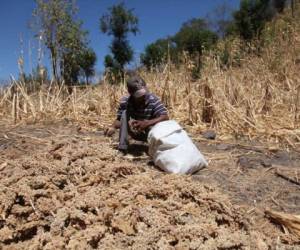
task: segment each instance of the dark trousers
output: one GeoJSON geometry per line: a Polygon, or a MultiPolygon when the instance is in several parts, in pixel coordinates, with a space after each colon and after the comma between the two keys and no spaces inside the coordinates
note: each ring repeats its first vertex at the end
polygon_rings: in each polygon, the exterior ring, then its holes
{"type": "Polygon", "coordinates": [[[126,111],[123,111],[122,114],[120,122],[121,123],[119,133],[119,147],[117,147],[121,150],[127,150],[129,145],[129,141],[128,139],[129,135],[135,140],[139,141],[143,141],[146,142],[147,140],[148,135],[148,131],[143,132],[139,133],[134,133],[136,132],[131,131],[129,124],[129,119],[130,119],[126,111]]]}

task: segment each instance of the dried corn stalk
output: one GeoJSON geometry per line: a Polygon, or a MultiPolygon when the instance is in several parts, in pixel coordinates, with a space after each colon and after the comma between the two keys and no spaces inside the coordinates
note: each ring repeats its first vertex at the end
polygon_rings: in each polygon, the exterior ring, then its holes
{"type": "Polygon", "coordinates": [[[277,223],[281,225],[285,228],[292,234],[300,238],[300,215],[295,215],[284,213],[282,213],[270,210],[266,210],[265,213],[267,216],[277,223]]]}

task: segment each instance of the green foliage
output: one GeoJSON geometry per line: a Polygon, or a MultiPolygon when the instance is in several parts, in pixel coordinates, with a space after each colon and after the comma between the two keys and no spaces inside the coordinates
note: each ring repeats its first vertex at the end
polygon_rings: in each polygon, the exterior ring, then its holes
{"type": "Polygon", "coordinates": [[[87,33],[81,29],[81,22],[75,21],[69,16],[66,20],[64,25],[62,29],[65,35],[60,41],[62,49],[61,71],[64,80],[67,85],[71,83],[77,83],[81,68],[80,62],[82,61],[81,57],[83,56],[86,49],[87,44],[86,37],[87,33]]]}
{"type": "Polygon", "coordinates": [[[174,51],[174,47],[173,47],[171,42],[170,39],[159,39],[157,41],[146,46],[145,51],[145,52],[141,54],[141,63],[147,67],[147,69],[149,69],[156,66],[160,66],[162,64],[166,63],[168,55],[168,53],[170,53],[174,51]]]}
{"type": "Polygon", "coordinates": [[[119,65],[120,69],[123,70],[125,65],[131,61],[132,61],[133,57],[133,50],[130,45],[128,41],[129,40],[121,39],[114,39],[110,48],[112,53],[114,56],[115,63],[119,65]]]}
{"type": "Polygon", "coordinates": [[[187,51],[191,55],[202,55],[204,50],[208,49],[217,42],[218,38],[216,34],[208,29],[207,23],[202,19],[192,19],[184,24],[177,34],[175,35],[173,39],[176,44],[178,51],[187,51]]]}
{"type": "Polygon", "coordinates": [[[259,37],[264,26],[267,21],[271,20],[274,14],[270,6],[270,0],[242,0],[240,4],[240,9],[234,13],[234,20],[236,31],[244,40],[249,41],[254,38],[259,37]]]}
{"type": "Polygon", "coordinates": [[[130,33],[136,34],[139,30],[138,29],[138,18],[133,14],[133,10],[131,9],[126,9],[124,2],[120,4],[112,6],[109,10],[109,13],[101,17],[100,22],[100,28],[103,33],[108,33],[106,34],[111,35],[119,39],[126,38],[129,32],[130,33]]]}
{"type": "Polygon", "coordinates": [[[111,55],[106,55],[104,60],[104,64],[106,69],[106,74],[108,78],[108,81],[112,84],[114,84],[120,82],[122,79],[122,69],[121,69],[119,64],[115,61],[111,55]]]}
{"type": "Polygon", "coordinates": [[[192,19],[189,21],[184,23],[179,31],[172,37],[165,39],[160,39],[153,43],[146,46],[144,53],[141,56],[141,63],[149,69],[152,67],[158,66],[166,62],[168,57],[168,55],[173,63],[178,63],[180,56],[183,52],[188,52],[189,56],[195,60],[196,66],[193,75],[199,76],[201,67],[201,58],[203,51],[209,49],[217,42],[218,38],[217,34],[211,31],[208,27],[208,25],[205,20],[201,19],[192,19]]]}
{"type": "Polygon", "coordinates": [[[114,64],[114,60],[111,55],[106,55],[104,61],[105,68],[107,68],[118,67],[114,64]]]}
{"type": "MultiPolygon", "coordinates": [[[[239,9],[232,13],[229,7],[224,4],[217,7],[212,13],[208,14],[207,19],[194,18],[184,23],[178,32],[173,36],[167,39],[160,39],[146,46],[144,53],[141,56],[141,63],[149,69],[165,63],[168,56],[176,64],[182,56],[183,52],[188,52],[189,57],[193,62],[191,73],[194,78],[198,78],[201,73],[201,69],[203,65],[203,56],[204,51],[211,51],[215,55],[223,69],[233,66],[237,66],[241,65],[241,59],[246,53],[253,52],[259,55],[266,43],[273,39],[272,29],[268,28],[269,32],[265,31],[266,23],[270,21],[279,13],[283,11],[285,7],[289,5],[293,6],[294,1],[284,0],[241,0],[239,9]]],[[[294,13],[296,8],[294,6],[294,13]]]]}
{"type": "Polygon", "coordinates": [[[82,30],[82,22],[76,19],[77,8],[74,1],[70,0],[53,0],[49,1],[45,0],[36,0],[37,7],[33,12],[34,20],[32,28],[36,31],[37,36],[41,37],[45,45],[49,50],[51,55],[52,69],[55,81],[59,81],[60,76],[64,80],[66,84],[77,82],[80,70],[80,65],[77,65],[83,50],[87,47],[87,39],[86,41],[87,32],[82,30]]]}
{"type": "Polygon", "coordinates": [[[273,5],[274,7],[279,13],[283,12],[284,9],[287,3],[287,0],[273,0],[273,5]]]}
{"type": "Polygon", "coordinates": [[[218,35],[214,32],[210,30],[207,22],[203,19],[198,19],[194,18],[183,24],[179,32],[177,32],[173,38],[174,43],[175,42],[178,53],[187,52],[189,56],[194,62],[194,66],[191,71],[191,75],[193,79],[198,79],[201,75],[201,70],[203,65],[202,60],[202,56],[205,51],[211,49],[213,45],[215,45],[218,40],[218,35]]]}
{"type": "Polygon", "coordinates": [[[79,63],[83,75],[84,75],[86,82],[86,84],[89,84],[89,78],[95,74],[95,69],[94,69],[97,58],[95,52],[90,48],[86,49],[84,49],[81,54],[79,63]]]}
{"type": "Polygon", "coordinates": [[[109,13],[101,17],[100,22],[100,30],[104,33],[114,37],[113,38],[110,48],[113,56],[106,56],[105,63],[105,67],[111,72],[117,72],[121,74],[124,70],[125,65],[131,62],[133,58],[133,50],[131,47],[127,38],[130,33],[136,35],[138,31],[138,18],[134,14],[132,9],[127,9],[123,3],[115,5],[109,8],[109,13]]]}

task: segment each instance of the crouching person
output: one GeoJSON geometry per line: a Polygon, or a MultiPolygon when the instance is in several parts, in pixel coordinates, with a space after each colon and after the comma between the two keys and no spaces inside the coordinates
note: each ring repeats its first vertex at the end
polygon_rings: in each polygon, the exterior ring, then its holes
{"type": "Polygon", "coordinates": [[[147,90],[145,82],[140,76],[134,76],[129,78],[127,82],[127,87],[129,95],[122,98],[120,102],[116,120],[110,128],[106,129],[105,134],[109,136],[113,135],[118,128],[119,130],[119,144],[118,149],[124,153],[126,153],[128,149],[129,144],[128,140],[128,136],[130,136],[134,139],[140,141],[147,141],[148,133],[151,127],[160,122],[164,121],[169,120],[167,109],[165,107],[161,102],[158,97],[151,93],[147,90]]]}

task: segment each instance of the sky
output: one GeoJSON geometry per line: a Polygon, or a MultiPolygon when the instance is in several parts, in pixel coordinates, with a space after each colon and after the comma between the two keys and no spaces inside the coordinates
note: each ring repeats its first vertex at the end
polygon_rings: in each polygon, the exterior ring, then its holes
{"type": "MultiPolygon", "coordinates": [[[[240,0],[138,0],[127,0],[123,1],[128,8],[132,8],[139,19],[139,25],[140,33],[135,36],[131,35],[129,38],[131,44],[135,52],[135,60],[138,61],[139,55],[144,49],[146,45],[160,38],[175,34],[180,28],[182,23],[192,18],[204,17],[218,6],[225,2],[233,9],[237,8],[240,0]]],[[[33,32],[29,28],[29,22],[32,17],[32,12],[36,6],[34,0],[0,0],[0,82],[7,79],[12,75],[17,78],[18,74],[18,58],[23,52],[25,72],[30,72],[37,64],[37,52],[38,46],[33,32]]],[[[90,46],[93,48],[97,55],[96,71],[99,72],[103,71],[103,64],[104,56],[109,53],[109,45],[112,38],[100,32],[99,23],[100,17],[107,12],[108,8],[121,2],[117,0],[77,0],[77,4],[79,8],[79,17],[83,22],[83,28],[89,31],[89,36],[90,46]]],[[[43,59],[43,64],[49,67],[49,54],[44,47],[45,55],[43,59]]]]}

